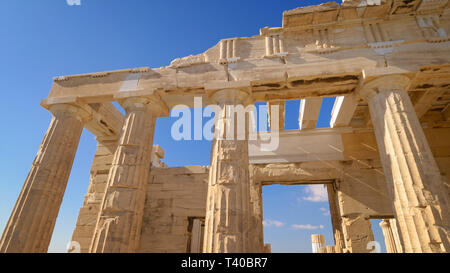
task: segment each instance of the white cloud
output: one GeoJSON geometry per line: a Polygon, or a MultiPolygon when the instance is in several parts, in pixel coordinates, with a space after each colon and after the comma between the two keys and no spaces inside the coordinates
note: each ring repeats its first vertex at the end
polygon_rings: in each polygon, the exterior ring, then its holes
{"type": "Polygon", "coordinates": [[[308,195],[304,197],[301,199],[313,202],[324,202],[328,201],[328,195],[327,190],[324,185],[308,185],[304,190],[304,192],[308,195]]]}
{"type": "Polygon", "coordinates": [[[331,215],[329,210],[325,208],[320,208],[320,211],[322,211],[322,215],[326,216],[330,216],[331,215]]]}
{"type": "Polygon", "coordinates": [[[315,225],[308,224],[304,225],[300,224],[294,224],[290,226],[293,227],[291,228],[298,230],[308,230],[323,229],[324,227],[323,225],[313,226],[315,225]]]}
{"type": "Polygon", "coordinates": [[[282,227],[286,224],[280,221],[275,220],[265,219],[263,222],[263,226],[268,227],[272,226],[277,227],[282,227]]]}
{"type": "Polygon", "coordinates": [[[81,5],[81,0],[66,0],[67,4],[71,6],[75,5],[79,5],[77,6],[81,5]]]}

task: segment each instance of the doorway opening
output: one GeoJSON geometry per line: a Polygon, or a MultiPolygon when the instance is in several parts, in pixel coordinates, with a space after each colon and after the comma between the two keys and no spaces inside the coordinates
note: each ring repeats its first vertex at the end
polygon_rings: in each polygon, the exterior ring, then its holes
{"type": "Polygon", "coordinates": [[[270,244],[272,253],[312,253],[311,234],[321,234],[325,236],[326,245],[335,245],[327,190],[325,184],[297,184],[281,185],[277,184],[275,185],[266,185],[262,187],[263,197],[263,215],[264,237],[265,244],[270,244]]]}

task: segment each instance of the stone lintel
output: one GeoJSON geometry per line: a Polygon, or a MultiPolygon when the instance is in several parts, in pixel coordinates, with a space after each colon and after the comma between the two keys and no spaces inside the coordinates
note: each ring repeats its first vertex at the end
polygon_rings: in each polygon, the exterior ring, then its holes
{"type": "Polygon", "coordinates": [[[109,102],[99,103],[85,103],[82,99],[75,97],[61,97],[57,98],[49,98],[41,101],[41,106],[50,111],[51,107],[58,104],[66,104],[73,105],[82,109],[93,117],[83,126],[97,137],[102,138],[106,137],[109,138],[118,138],[121,130],[124,119],[124,117],[116,107],[109,102]]]}
{"type": "Polygon", "coordinates": [[[304,130],[295,131],[293,130],[279,132],[278,136],[270,133],[262,134],[256,140],[256,135],[249,135],[249,159],[252,164],[300,162],[315,161],[344,160],[355,160],[374,159],[378,158],[378,152],[374,135],[371,130],[357,130],[347,127],[341,128],[327,128],[304,130]],[[278,147],[273,151],[265,151],[262,149],[269,144],[268,138],[273,142],[278,138],[278,147]]]}
{"type": "Polygon", "coordinates": [[[204,89],[208,92],[209,91],[215,91],[223,89],[250,89],[251,85],[251,82],[247,80],[242,80],[244,81],[213,81],[209,82],[204,85],[204,89]]]}

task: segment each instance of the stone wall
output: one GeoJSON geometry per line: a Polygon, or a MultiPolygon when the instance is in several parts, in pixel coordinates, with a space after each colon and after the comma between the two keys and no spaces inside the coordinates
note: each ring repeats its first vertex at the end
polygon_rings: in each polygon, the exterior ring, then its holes
{"type": "Polygon", "coordinates": [[[85,253],[89,252],[91,241],[94,234],[97,219],[100,209],[101,203],[105,193],[108,176],[116,147],[117,147],[117,140],[107,140],[101,141],[99,140],[91,168],[90,182],[87,194],[85,196],[83,204],[79,212],[74,232],[72,237],[72,241],[80,243],[81,253],[85,253]]]}
{"type": "Polygon", "coordinates": [[[337,197],[343,232],[344,244],[346,251],[358,253],[368,252],[367,245],[370,241],[374,241],[373,231],[371,227],[370,218],[376,218],[393,217],[394,214],[385,181],[383,171],[380,165],[366,165],[356,161],[343,162],[342,177],[337,183],[337,197]]]}
{"type": "MultiPolygon", "coordinates": [[[[91,241],[94,234],[97,218],[99,213],[102,200],[105,194],[107,180],[117,145],[117,139],[102,139],[98,138],[97,150],[95,154],[91,168],[90,182],[89,187],[82,206],[79,212],[78,217],[72,238],[72,241],[80,243],[80,250],[83,254],[89,252],[91,241]]],[[[154,144],[152,152],[152,166],[157,167],[166,167],[165,163],[160,160],[164,157],[164,152],[160,146],[154,144]]],[[[76,245],[71,246],[76,247],[76,245]]]]}
{"type": "Polygon", "coordinates": [[[139,252],[150,253],[182,253],[187,252],[188,241],[190,236],[189,229],[189,218],[205,218],[209,168],[202,166],[188,166],[186,167],[162,168],[154,168],[151,173],[151,177],[148,186],[147,197],[145,207],[139,252]]]}

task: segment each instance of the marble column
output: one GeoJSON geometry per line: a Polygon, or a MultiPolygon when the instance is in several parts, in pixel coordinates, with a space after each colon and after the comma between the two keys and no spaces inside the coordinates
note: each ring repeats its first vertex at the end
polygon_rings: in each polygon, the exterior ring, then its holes
{"type": "Polygon", "coordinates": [[[0,252],[27,253],[45,253],[48,249],[56,220],[66,187],[83,128],[84,123],[90,118],[89,113],[78,107],[67,104],[58,104],[50,107],[53,117],[49,127],[27,177],[4,232],[0,242],[0,252]]]}
{"type": "Polygon", "coordinates": [[[159,98],[147,97],[139,97],[135,98],[128,98],[120,102],[126,112],[126,116],[107,181],[107,189],[102,202],[90,251],[97,253],[135,253],[139,244],[146,193],[146,189],[151,165],[151,159],[156,118],[164,111],[165,105],[159,98]]]}
{"type": "Polygon", "coordinates": [[[327,248],[325,247],[320,247],[317,252],[318,253],[327,253],[327,248]]]}
{"type": "Polygon", "coordinates": [[[325,253],[323,252],[319,252],[320,250],[325,249],[326,249],[325,240],[325,239],[324,235],[320,234],[313,234],[311,235],[312,247],[312,253],[325,253]]]}
{"type": "Polygon", "coordinates": [[[340,253],[341,253],[344,248],[343,236],[341,219],[337,199],[337,194],[335,189],[335,185],[336,184],[332,183],[326,185],[327,187],[328,198],[331,218],[334,238],[335,244],[335,251],[333,252],[340,253]]]}
{"type": "Polygon", "coordinates": [[[397,249],[395,238],[389,220],[382,220],[379,224],[382,230],[384,237],[385,241],[386,249],[388,253],[397,253],[399,252],[397,249]]]}
{"type": "Polygon", "coordinates": [[[389,221],[390,227],[391,230],[394,237],[395,244],[397,249],[397,253],[403,253],[402,243],[399,235],[399,231],[397,225],[397,220],[393,218],[386,221],[389,221]]]}
{"type": "Polygon", "coordinates": [[[252,230],[250,231],[251,241],[251,252],[256,253],[264,253],[264,246],[263,223],[263,213],[262,190],[262,186],[261,182],[256,180],[254,176],[253,170],[250,165],[250,192],[251,214],[251,224],[252,230]]]}
{"type": "Polygon", "coordinates": [[[326,253],[335,253],[335,251],[336,247],[334,246],[326,246],[326,253]]]}
{"type": "Polygon", "coordinates": [[[251,242],[249,234],[251,219],[250,188],[248,146],[248,136],[249,114],[245,114],[245,118],[235,114],[231,108],[239,105],[244,107],[250,103],[249,94],[237,89],[227,89],[216,91],[211,98],[218,103],[222,109],[216,128],[220,132],[213,141],[211,155],[211,163],[209,177],[204,245],[204,253],[243,253],[251,251],[251,242]],[[232,133],[224,128],[232,129],[232,133]]]}
{"type": "Polygon", "coordinates": [[[409,84],[409,79],[405,76],[396,75],[381,77],[367,83],[361,90],[361,94],[367,99],[387,183],[389,192],[393,201],[394,209],[399,226],[405,252],[450,252],[449,239],[450,230],[449,225],[449,203],[443,180],[413,106],[406,90],[409,84]]]}

